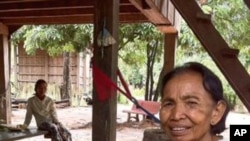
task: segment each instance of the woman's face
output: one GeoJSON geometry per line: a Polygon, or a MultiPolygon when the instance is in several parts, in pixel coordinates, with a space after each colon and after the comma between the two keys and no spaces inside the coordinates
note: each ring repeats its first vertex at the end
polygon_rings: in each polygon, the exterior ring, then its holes
{"type": "Polygon", "coordinates": [[[171,138],[171,141],[210,141],[212,137],[210,131],[210,125],[218,121],[214,121],[217,114],[216,105],[212,100],[209,93],[205,91],[205,90],[202,84],[202,78],[199,73],[191,72],[187,72],[174,77],[165,85],[163,90],[162,105],[160,112],[160,116],[162,128],[166,131],[167,135],[171,138]]]}
{"type": "Polygon", "coordinates": [[[47,83],[41,83],[37,86],[36,91],[36,95],[40,97],[46,96],[45,95],[47,91],[47,83]]]}

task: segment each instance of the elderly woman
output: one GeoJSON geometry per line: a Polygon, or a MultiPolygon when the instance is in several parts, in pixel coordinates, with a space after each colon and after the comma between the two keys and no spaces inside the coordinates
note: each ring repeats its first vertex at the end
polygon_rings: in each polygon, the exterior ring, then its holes
{"type": "Polygon", "coordinates": [[[39,79],[36,83],[34,88],[35,92],[34,96],[28,99],[27,110],[25,120],[23,125],[18,125],[19,127],[24,129],[28,127],[31,121],[32,117],[33,116],[34,116],[36,121],[37,127],[41,130],[45,130],[49,131],[50,137],[51,137],[53,141],[71,141],[71,135],[69,131],[60,123],[58,119],[54,102],[50,97],[46,95],[47,89],[47,83],[44,79],[39,79]]]}
{"type": "Polygon", "coordinates": [[[201,64],[194,62],[190,62],[176,68],[172,71],[165,75],[162,82],[162,106],[160,112],[160,116],[161,124],[163,129],[171,140],[172,141],[215,141],[219,140],[217,135],[225,130],[225,123],[226,117],[229,111],[227,103],[223,96],[223,90],[221,82],[217,76],[210,70],[201,64]]]}

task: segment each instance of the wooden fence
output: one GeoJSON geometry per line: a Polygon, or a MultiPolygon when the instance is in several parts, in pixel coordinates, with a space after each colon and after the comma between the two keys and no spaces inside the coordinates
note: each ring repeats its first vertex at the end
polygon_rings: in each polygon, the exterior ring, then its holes
{"type": "MultiPolygon", "coordinates": [[[[15,48],[14,53],[15,61],[12,69],[15,79],[16,77],[16,82],[19,88],[25,85],[32,84],[32,86],[27,87],[33,87],[34,83],[39,79],[45,79],[49,85],[53,85],[58,88],[53,89],[59,89],[63,81],[63,57],[62,55],[54,57],[49,56],[46,51],[38,49],[34,55],[28,55],[22,45],[18,46],[20,47],[15,48]]],[[[70,55],[71,69],[71,76],[72,90],[73,94],[78,93],[90,93],[92,88],[92,74],[90,66],[90,55],[81,53],[73,53],[70,55]]],[[[23,93],[31,93],[35,91],[32,88],[31,90],[27,90],[23,93]]],[[[22,90],[19,90],[19,94],[22,90]]],[[[54,92],[57,93],[59,92],[54,92]]],[[[59,96],[54,96],[57,97],[59,96]]]]}

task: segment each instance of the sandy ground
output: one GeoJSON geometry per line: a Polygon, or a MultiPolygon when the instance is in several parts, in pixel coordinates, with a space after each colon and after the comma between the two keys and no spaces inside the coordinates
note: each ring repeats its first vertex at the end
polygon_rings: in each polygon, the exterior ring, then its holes
{"type": "MultiPolygon", "coordinates": [[[[72,107],[62,108],[58,109],[58,115],[61,122],[69,129],[72,134],[72,137],[73,141],[91,141],[92,139],[92,130],[91,126],[92,118],[92,108],[91,106],[87,106],[85,107],[72,107]]],[[[159,126],[146,123],[142,124],[135,123],[131,124],[126,123],[127,115],[127,114],[122,112],[123,109],[129,109],[131,106],[118,105],[117,116],[117,123],[118,123],[116,135],[116,140],[119,141],[142,141],[143,139],[143,133],[145,129],[150,128],[159,128],[159,126]]],[[[230,112],[229,114],[226,122],[227,130],[222,133],[223,139],[220,141],[229,141],[229,126],[232,124],[246,124],[250,125],[250,114],[248,113],[240,113],[230,112]]],[[[17,109],[12,111],[12,124],[19,124],[23,122],[25,114],[25,109],[17,109]]],[[[21,141],[50,141],[50,139],[46,139],[45,140],[43,136],[39,136],[31,138],[20,140],[21,141]]],[[[29,126],[35,126],[35,122],[33,118],[31,125],[29,126]]]]}
{"type": "MultiPolygon", "coordinates": [[[[72,140],[75,141],[91,141],[92,139],[92,130],[91,126],[92,118],[92,106],[87,106],[85,107],[71,107],[61,108],[57,109],[59,119],[70,131],[72,135],[72,140]]],[[[127,118],[127,114],[122,112],[123,109],[130,109],[131,106],[118,105],[117,116],[117,123],[118,123],[116,135],[117,141],[142,141],[143,137],[143,133],[146,128],[157,128],[160,126],[158,125],[153,125],[149,123],[134,123],[136,122],[128,123],[126,122],[127,118]]],[[[25,114],[25,109],[16,109],[12,111],[12,124],[16,125],[17,124],[23,123],[24,118],[25,114]]],[[[38,137],[34,137],[27,139],[19,140],[22,141],[50,141],[50,139],[46,139],[45,140],[43,136],[36,136],[38,137]]],[[[33,117],[30,127],[34,127],[36,126],[34,118],[33,117]]]]}

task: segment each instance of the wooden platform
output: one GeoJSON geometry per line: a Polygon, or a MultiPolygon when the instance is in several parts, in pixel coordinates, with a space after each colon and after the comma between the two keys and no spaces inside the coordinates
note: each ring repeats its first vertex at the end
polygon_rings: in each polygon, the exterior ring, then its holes
{"type": "Polygon", "coordinates": [[[47,134],[47,131],[37,130],[39,129],[33,128],[31,129],[30,129],[22,131],[11,131],[5,130],[7,131],[0,132],[0,140],[3,141],[12,141],[21,139],[28,138],[41,135],[47,134]]]}

